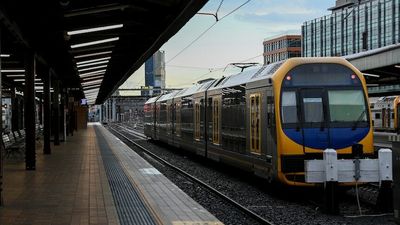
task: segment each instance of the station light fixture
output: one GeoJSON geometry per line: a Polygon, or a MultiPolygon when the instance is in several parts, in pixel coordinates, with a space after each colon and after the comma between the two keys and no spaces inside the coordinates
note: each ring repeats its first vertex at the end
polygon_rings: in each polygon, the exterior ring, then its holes
{"type": "Polygon", "coordinates": [[[85,80],[99,79],[103,79],[104,75],[97,75],[99,76],[94,76],[82,78],[82,80],[86,81],[85,80]]]}
{"type": "Polygon", "coordinates": [[[101,57],[103,58],[91,59],[93,60],[88,60],[77,62],[77,65],[85,64],[95,62],[107,60],[111,59],[111,57],[101,57]]]}
{"type": "Polygon", "coordinates": [[[5,76],[10,77],[25,77],[25,74],[8,74],[5,76]]]}
{"type": "Polygon", "coordinates": [[[85,64],[81,64],[77,65],[78,68],[83,67],[91,66],[96,65],[105,64],[109,62],[109,60],[103,60],[105,61],[101,61],[85,64]]]}
{"type": "Polygon", "coordinates": [[[118,24],[114,25],[111,25],[98,27],[85,29],[76,30],[67,32],[67,33],[69,36],[78,34],[82,34],[94,32],[109,30],[114,29],[118,29],[123,27],[123,24],[118,24]]]}
{"type": "Polygon", "coordinates": [[[108,66],[106,65],[100,65],[102,66],[89,67],[91,68],[78,69],[79,72],[81,72],[93,70],[98,69],[105,68],[108,66]]]}
{"type": "Polygon", "coordinates": [[[92,81],[82,82],[82,86],[89,86],[95,84],[99,84],[103,81],[101,80],[94,80],[96,81],[92,81]]]}
{"type": "Polygon", "coordinates": [[[110,38],[96,41],[88,42],[79,44],[71,45],[71,47],[72,49],[77,48],[91,46],[91,45],[95,45],[111,42],[118,41],[119,39],[119,37],[113,37],[115,38],[110,38]]]}
{"type": "Polygon", "coordinates": [[[8,54],[0,54],[0,57],[3,58],[8,58],[12,55],[8,54]]]}
{"type": "Polygon", "coordinates": [[[0,71],[3,73],[23,73],[26,71],[23,69],[5,69],[0,71]]]}
{"type": "Polygon", "coordinates": [[[14,82],[25,82],[25,79],[14,79],[14,82]]]}
{"type": "Polygon", "coordinates": [[[97,74],[105,73],[106,71],[106,69],[102,69],[102,70],[93,71],[85,73],[81,73],[79,76],[81,77],[90,75],[97,74]]]}
{"type": "Polygon", "coordinates": [[[381,76],[379,75],[367,73],[363,73],[364,76],[376,77],[378,78],[381,76]]]}
{"type": "Polygon", "coordinates": [[[112,51],[102,51],[104,52],[99,52],[95,53],[87,54],[75,56],[73,57],[76,59],[89,57],[103,55],[107,55],[112,53],[112,51]]]}

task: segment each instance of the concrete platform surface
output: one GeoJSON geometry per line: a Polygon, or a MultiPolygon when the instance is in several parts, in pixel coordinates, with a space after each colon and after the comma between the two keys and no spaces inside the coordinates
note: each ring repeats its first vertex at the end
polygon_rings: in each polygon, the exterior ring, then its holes
{"type": "Polygon", "coordinates": [[[73,137],[67,137],[67,141],[58,146],[52,146],[52,155],[43,155],[41,143],[37,147],[37,162],[36,171],[26,171],[23,157],[16,157],[5,160],[3,189],[4,206],[0,207],[0,225],[23,225],[31,224],[35,225],[88,224],[137,224],[123,218],[128,214],[135,216],[141,203],[156,224],[187,225],[218,225],[222,224],[213,216],[148,163],[102,126],[98,124],[89,124],[88,128],[75,133],[73,137]],[[125,188],[122,194],[136,194],[138,197],[133,204],[133,208],[120,203],[118,197],[121,193],[115,187],[115,180],[110,174],[110,167],[114,172],[117,166],[127,179],[122,185],[126,186],[131,185],[133,189],[125,188]],[[110,163],[110,157],[115,158],[115,163],[110,163]]]}

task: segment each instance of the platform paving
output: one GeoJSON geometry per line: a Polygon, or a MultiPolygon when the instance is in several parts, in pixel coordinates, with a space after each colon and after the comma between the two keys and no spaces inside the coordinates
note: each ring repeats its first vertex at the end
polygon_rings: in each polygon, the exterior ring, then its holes
{"type": "Polygon", "coordinates": [[[4,170],[4,206],[0,208],[0,225],[23,225],[27,224],[40,225],[53,224],[51,225],[72,224],[119,224],[118,218],[104,169],[102,159],[99,153],[98,143],[93,128],[89,127],[88,129],[74,133],[74,137],[68,137],[67,141],[59,146],[52,146],[52,155],[43,155],[41,145],[37,145],[37,164],[36,171],[26,171],[23,159],[7,159],[4,170]]]}
{"type": "Polygon", "coordinates": [[[37,151],[37,162],[36,171],[26,171],[23,159],[7,159],[4,170],[4,206],[0,208],[0,225],[26,225],[31,224],[43,225],[50,224],[54,225],[69,224],[123,224],[119,218],[121,205],[115,205],[115,194],[110,187],[101,152],[110,151],[114,155],[147,209],[158,224],[184,225],[218,225],[223,224],[161,174],[153,167],[107,130],[99,124],[90,124],[87,129],[74,133],[74,137],[68,137],[67,141],[59,146],[52,146],[52,155],[42,155],[42,146],[38,142],[37,151]],[[103,145],[105,140],[108,145],[103,145]]]}

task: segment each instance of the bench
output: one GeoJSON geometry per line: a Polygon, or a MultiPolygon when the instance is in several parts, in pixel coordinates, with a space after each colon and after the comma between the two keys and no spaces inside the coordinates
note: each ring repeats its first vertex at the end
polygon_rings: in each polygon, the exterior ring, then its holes
{"type": "Polygon", "coordinates": [[[10,133],[6,134],[3,134],[2,137],[4,147],[5,151],[5,155],[7,158],[15,154],[16,153],[21,156],[23,155],[23,151],[25,144],[22,140],[22,142],[15,139],[14,134],[10,133]]]}

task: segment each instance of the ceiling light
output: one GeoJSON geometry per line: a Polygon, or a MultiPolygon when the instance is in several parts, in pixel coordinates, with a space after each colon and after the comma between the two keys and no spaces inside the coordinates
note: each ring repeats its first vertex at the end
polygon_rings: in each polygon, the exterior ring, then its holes
{"type": "Polygon", "coordinates": [[[80,77],[89,75],[96,74],[105,73],[106,71],[106,69],[102,69],[104,70],[100,70],[84,73],[82,73],[79,75],[80,77]]]}
{"type": "Polygon", "coordinates": [[[78,62],[77,61],[77,65],[79,65],[89,63],[101,61],[108,60],[112,58],[110,57],[102,57],[104,58],[100,58],[89,60],[78,62]]]}
{"type": "Polygon", "coordinates": [[[105,52],[101,52],[95,53],[81,55],[75,56],[73,57],[77,59],[79,58],[82,58],[94,56],[101,55],[111,54],[113,52],[111,51],[103,51],[105,52]]]}
{"type": "Polygon", "coordinates": [[[99,75],[95,76],[82,78],[82,80],[88,80],[102,78],[100,79],[104,78],[104,75],[99,75]]]}
{"type": "Polygon", "coordinates": [[[103,81],[101,80],[96,80],[92,81],[86,81],[82,82],[82,85],[87,85],[100,83],[103,81]]]}
{"type": "Polygon", "coordinates": [[[365,76],[375,77],[379,78],[381,76],[379,75],[366,73],[362,74],[365,76]]]}
{"type": "Polygon", "coordinates": [[[104,64],[109,62],[109,60],[104,60],[106,61],[92,62],[94,63],[83,64],[77,65],[78,69],[80,67],[83,67],[95,65],[104,64]]]}
{"type": "Polygon", "coordinates": [[[79,72],[82,72],[96,69],[105,68],[107,67],[107,65],[104,65],[100,66],[93,67],[82,69],[78,69],[79,72]]]}
{"type": "Polygon", "coordinates": [[[9,70],[4,69],[6,70],[1,70],[2,73],[14,73],[15,72],[19,73],[23,73],[26,71],[22,69],[7,69],[9,70]]]}
{"type": "Polygon", "coordinates": [[[26,80],[24,79],[14,79],[15,82],[24,82],[26,80]]]}
{"type": "Polygon", "coordinates": [[[94,45],[106,43],[116,41],[120,40],[119,39],[119,37],[114,37],[116,38],[111,38],[95,41],[83,43],[79,44],[71,45],[71,48],[77,48],[89,46],[94,45]]]}
{"type": "Polygon", "coordinates": [[[0,54],[1,59],[2,58],[6,58],[10,57],[10,54],[0,54]]]}
{"type": "Polygon", "coordinates": [[[25,77],[25,74],[8,74],[5,76],[10,77],[25,77]]]}
{"type": "Polygon", "coordinates": [[[67,34],[71,36],[72,35],[88,33],[102,31],[106,30],[122,28],[123,26],[123,24],[116,24],[118,25],[113,25],[98,27],[94,28],[84,29],[72,31],[67,32],[67,34]]]}

